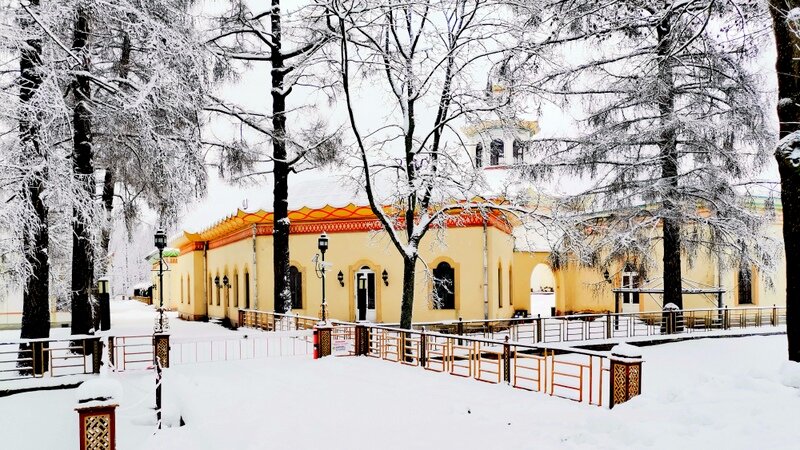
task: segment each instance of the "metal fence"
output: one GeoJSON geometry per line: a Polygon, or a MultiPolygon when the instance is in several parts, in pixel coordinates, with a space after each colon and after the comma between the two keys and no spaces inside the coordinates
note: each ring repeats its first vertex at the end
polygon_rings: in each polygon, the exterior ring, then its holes
{"type": "Polygon", "coordinates": [[[85,336],[81,335],[60,339],[19,339],[0,342],[0,381],[5,381],[29,378],[54,377],[69,375],[96,373],[99,368],[100,353],[101,349],[99,337],[85,336]]]}
{"type": "MultiPolygon", "coordinates": [[[[604,387],[608,387],[612,356],[607,352],[597,352],[588,350],[555,348],[512,341],[507,338],[500,340],[465,335],[461,336],[423,331],[411,331],[386,327],[349,324],[334,326],[333,335],[345,339],[357,339],[360,332],[367,333],[368,348],[364,349],[364,355],[385,361],[424,368],[428,371],[443,373],[494,384],[504,382],[516,388],[537,392],[598,406],[609,405],[604,395],[604,387]]],[[[345,354],[353,355],[358,352],[352,350],[345,354]]],[[[358,348],[353,342],[352,349],[358,348]]]]}
{"type": "Polygon", "coordinates": [[[239,326],[254,328],[271,331],[311,330],[320,322],[319,318],[289,314],[285,314],[273,312],[248,309],[239,309],[239,326]]]}
{"type": "Polygon", "coordinates": [[[531,343],[577,342],[618,338],[628,338],[730,330],[743,330],[763,327],[777,327],[786,323],[786,307],[774,307],[718,308],[626,313],[586,314],[540,318],[514,318],[495,320],[465,320],[441,322],[413,323],[413,329],[449,334],[497,339],[508,337],[513,341],[531,343]]]}
{"type": "Polygon", "coordinates": [[[183,338],[172,338],[170,342],[170,364],[183,364],[265,358],[274,357],[309,356],[313,355],[313,337],[311,331],[301,331],[291,334],[278,335],[217,337],[183,338]]]}

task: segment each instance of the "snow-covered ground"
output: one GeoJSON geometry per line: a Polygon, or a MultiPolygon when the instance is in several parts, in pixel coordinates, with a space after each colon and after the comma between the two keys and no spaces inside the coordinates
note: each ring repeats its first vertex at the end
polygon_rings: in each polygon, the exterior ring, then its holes
{"type": "MultiPolygon", "coordinates": [[[[117,433],[119,450],[157,449],[252,449],[271,448],[392,449],[443,448],[481,449],[504,448],[674,448],[677,444],[693,448],[761,448],[780,449],[797,448],[796,412],[800,410],[800,389],[788,386],[785,336],[696,340],[644,348],[643,395],[610,410],[499,385],[488,384],[363,357],[331,358],[316,361],[306,358],[281,358],[180,365],[166,370],[164,415],[172,423],[182,414],[187,426],[155,431],[150,407],[153,403],[154,377],[151,371],[111,375],[121,381],[124,393],[118,412],[117,433]]],[[[3,449],[73,449],[77,447],[77,418],[74,389],[20,394],[0,399],[0,416],[4,420],[0,441],[3,449]]]]}
{"type": "MultiPolygon", "coordinates": [[[[182,416],[187,425],[155,431],[153,411],[155,383],[153,372],[140,370],[108,375],[121,383],[123,393],[117,413],[117,433],[119,450],[170,449],[221,449],[300,448],[363,449],[373,448],[406,449],[443,447],[471,449],[514,448],[672,448],[678,443],[694,448],[795,448],[798,436],[793,411],[800,411],[800,367],[785,362],[786,336],[761,337],[706,339],[643,348],[643,395],[610,410],[499,385],[493,385],[368,358],[347,357],[312,360],[307,356],[177,364],[165,371],[164,402],[166,423],[176,424],[182,416]]],[[[76,390],[57,390],[26,393],[0,398],[0,415],[3,419],[0,448],[18,450],[34,449],[71,450],[78,446],[76,390]]],[[[112,303],[113,331],[118,334],[150,334],[156,313],[151,307],[132,301],[116,301],[112,303]]],[[[231,331],[214,324],[182,321],[170,313],[173,346],[211,336],[235,341],[245,334],[257,339],[270,334],[252,330],[231,331]]],[[[68,330],[56,329],[53,336],[67,336],[68,330]]],[[[13,331],[2,331],[0,337],[14,338],[13,331]]]]}

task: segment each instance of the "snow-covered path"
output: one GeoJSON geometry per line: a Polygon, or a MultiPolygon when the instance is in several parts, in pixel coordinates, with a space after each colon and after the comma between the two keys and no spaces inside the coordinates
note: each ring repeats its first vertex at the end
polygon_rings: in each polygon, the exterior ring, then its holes
{"type": "MultiPolygon", "coordinates": [[[[166,429],[154,435],[145,408],[152,391],[152,373],[119,374],[125,391],[119,414],[118,449],[257,449],[266,448],[395,449],[450,448],[473,449],[514,448],[674,448],[677,444],[687,448],[770,449],[795,448],[800,434],[796,426],[796,415],[800,408],[800,390],[786,386],[780,379],[786,352],[785,335],[728,339],[707,339],[644,348],[643,395],[611,411],[548,396],[474,381],[367,358],[330,358],[316,361],[298,358],[268,359],[185,365],[169,369],[166,390],[169,417],[179,409],[188,425],[166,429]]],[[[51,391],[18,395],[0,399],[0,417],[4,417],[3,449],[76,449],[77,424],[73,391],[51,391]]]]}

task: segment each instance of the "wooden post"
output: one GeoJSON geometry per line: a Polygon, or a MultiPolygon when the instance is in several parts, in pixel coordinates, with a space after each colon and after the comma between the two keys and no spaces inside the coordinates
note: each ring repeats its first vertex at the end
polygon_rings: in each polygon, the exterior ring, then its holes
{"type": "Polygon", "coordinates": [[[727,304],[724,309],[723,322],[723,328],[725,329],[729,329],[730,327],[730,310],[727,308],[727,304]]]}
{"type": "Polygon", "coordinates": [[[420,337],[420,363],[423,368],[427,366],[426,355],[426,340],[425,329],[426,328],[422,327],[420,337]]]}
{"type": "Polygon", "coordinates": [[[511,354],[509,341],[509,337],[505,335],[505,341],[503,345],[503,378],[507,385],[511,383],[511,354]]]}
{"type": "Polygon", "coordinates": [[[777,326],[778,324],[778,319],[777,308],[775,304],[774,303],[772,310],[771,321],[771,325],[773,326],[777,326]]]}
{"type": "MultiPolygon", "coordinates": [[[[464,325],[461,317],[459,317],[459,320],[457,324],[456,332],[459,336],[463,336],[464,332],[464,325]]],[[[463,343],[462,339],[458,339],[458,345],[463,345],[463,343]]]]}
{"type": "Polygon", "coordinates": [[[245,315],[243,310],[239,308],[238,313],[238,327],[246,326],[245,325],[245,321],[244,319],[245,315]]]}
{"type": "Polygon", "coordinates": [[[612,354],[610,358],[611,364],[610,368],[609,399],[609,408],[613,408],[615,405],[626,402],[641,393],[642,361],[641,356],[631,352],[632,346],[624,345],[627,351],[623,354],[619,353],[615,353],[615,348],[611,349],[612,354]]]}
{"type": "Polygon", "coordinates": [[[78,405],[75,409],[79,415],[79,449],[84,450],[112,450],[116,449],[115,412],[117,405],[115,398],[121,391],[121,386],[114,380],[94,378],[86,381],[77,390],[78,405]]]}
{"type": "Polygon", "coordinates": [[[326,357],[331,355],[331,342],[332,328],[328,326],[316,326],[313,328],[314,340],[314,359],[326,357]]]}
{"type": "Polygon", "coordinates": [[[606,312],[606,339],[610,339],[612,337],[611,320],[610,312],[606,312]]]}
{"type": "Polygon", "coordinates": [[[369,329],[362,325],[355,325],[355,352],[356,356],[367,355],[369,354],[369,348],[370,344],[369,337],[369,329]]]}
{"type": "Polygon", "coordinates": [[[537,315],[536,324],[536,342],[543,342],[543,319],[542,319],[540,314],[537,315]]]}
{"type": "Polygon", "coordinates": [[[91,352],[92,356],[92,373],[99,374],[102,363],[102,359],[103,343],[100,337],[88,339],[86,341],[88,348],[91,352]]]}
{"type": "Polygon", "coordinates": [[[79,406],[75,409],[79,415],[79,445],[80,450],[116,450],[115,421],[115,412],[117,404],[112,403],[107,405],[97,406],[79,406]]]}
{"type": "Polygon", "coordinates": [[[154,364],[159,364],[163,368],[169,368],[170,335],[164,333],[154,334],[154,364]]]}

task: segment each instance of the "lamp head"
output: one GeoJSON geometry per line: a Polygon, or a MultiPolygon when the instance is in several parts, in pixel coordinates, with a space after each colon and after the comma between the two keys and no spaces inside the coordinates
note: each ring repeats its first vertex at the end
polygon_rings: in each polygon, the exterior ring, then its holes
{"type": "Polygon", "coordinates": [[[324,232],[319,236],[318,241],[318,249],[319,249],[321,253],[326,253],[324,252],[328,249],[329,241],[327,234],[324,232]]]}
{"type": "Polygon", "coordinates": [[[155,247],[159,249],[159,250],[163,250],[166,247],[167,243],[167,238],[166,233],[162,230],[164,229],[160,229],[155,232],[154,239],[155,247]]]}

